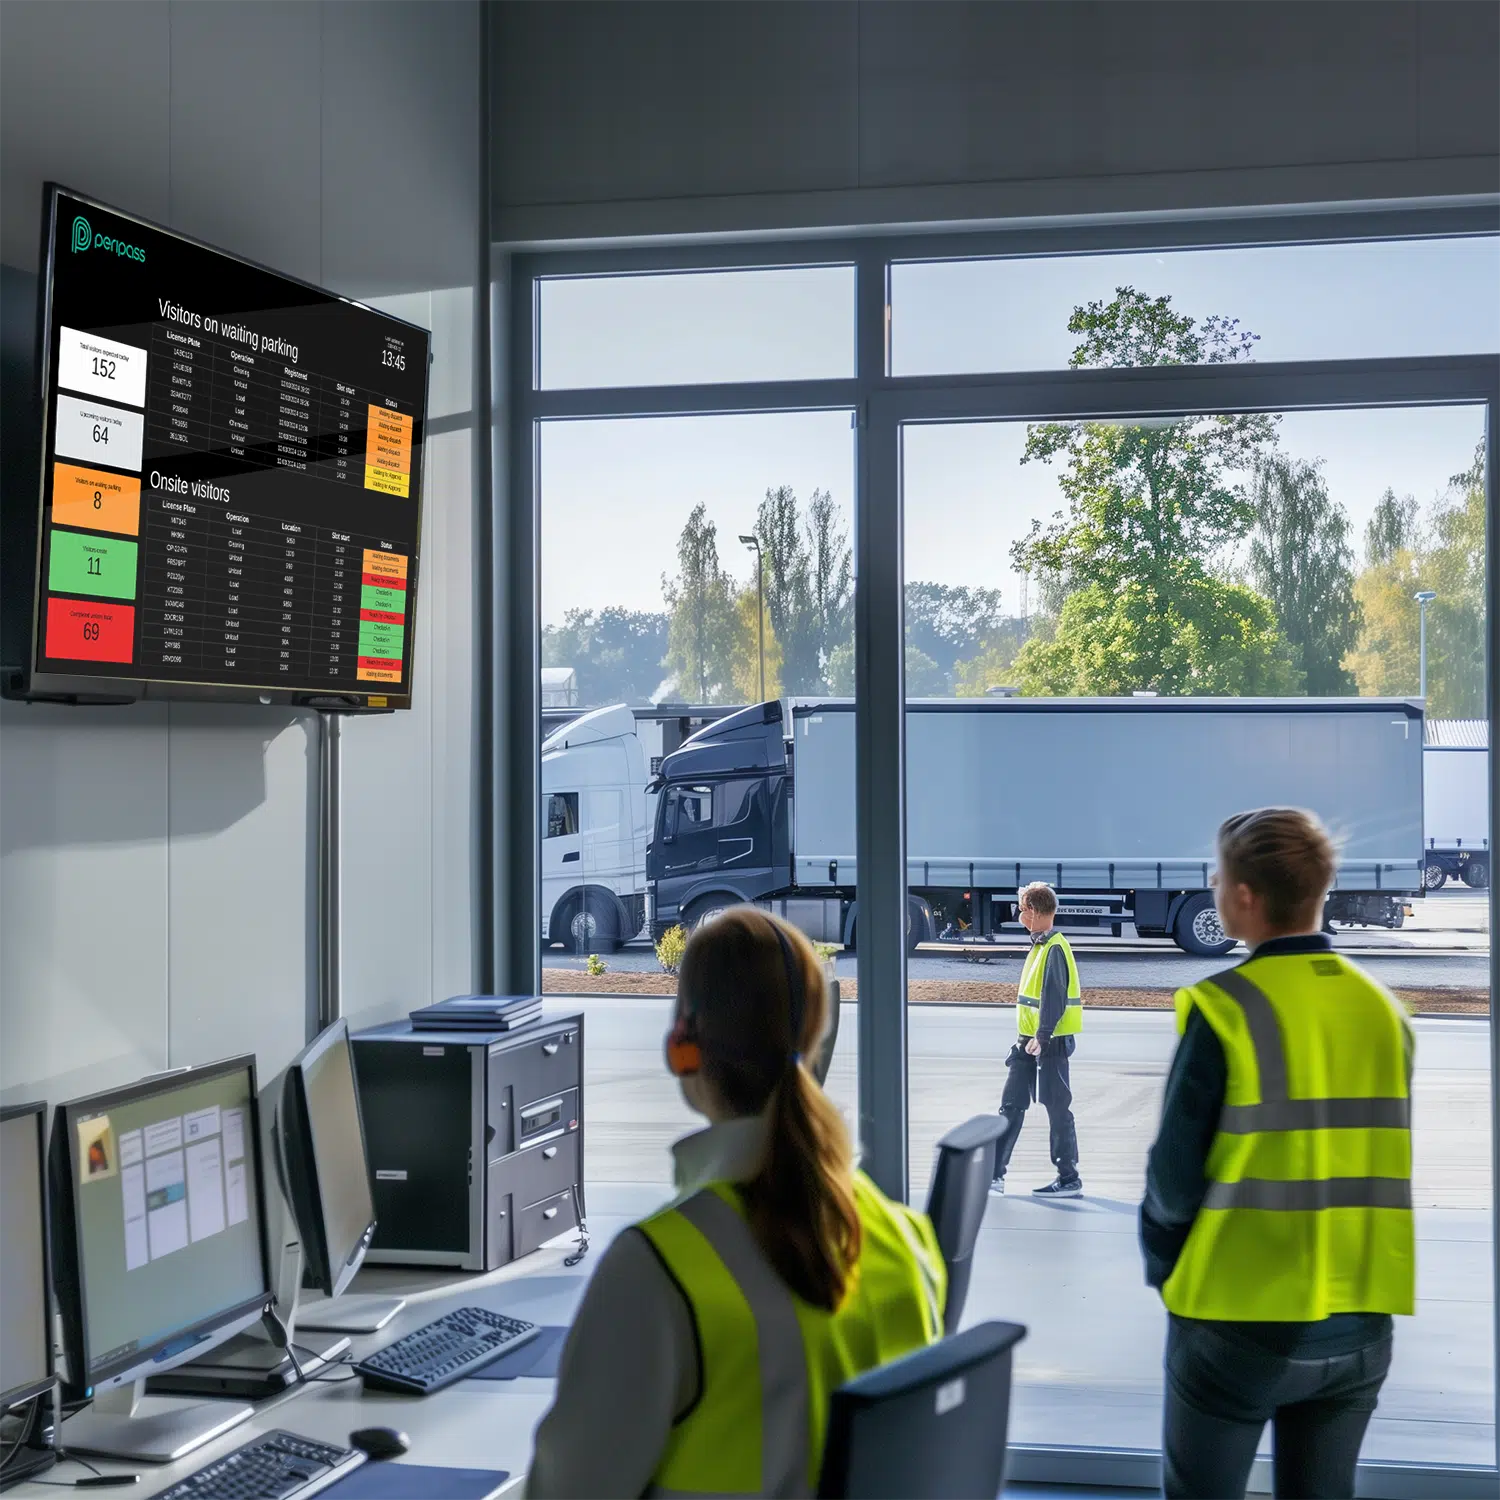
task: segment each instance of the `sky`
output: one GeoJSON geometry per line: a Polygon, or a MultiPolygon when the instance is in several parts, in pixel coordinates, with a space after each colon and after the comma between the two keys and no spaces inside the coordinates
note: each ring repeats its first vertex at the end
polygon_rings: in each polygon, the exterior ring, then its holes
{"type": "MultiPolygon", "coordinates": [[[[1065,324],[1073,307],[1129,284],[1196,317],[1225,314],[1261,335],[1254,357],[1266,361],[1500,351],[1500,241],[1474,239],[1363,245],[1284,247],[896,266],[892,274],[892,360],[897,375],[1061,368],[1075,343],[1065,324]]],[[[701,499],[718,527],[721,560],[739,579],[753,579],[753,555],[735,539],[751,529],[765,489],[789,483],[802,500],[823,487],[850,513],[855,439],[847,410],[790,414],[544,423],[541,440],[542,620],[552,625],[570,608],[662,609],[662,574],[676,572],[675,544],[685,519],[701,499]]],[[[543,284],[540,373],[544,387],[848,376],[853,363],[853,274],[838,267],[561,281],[543,284]]],[[[1021,581],[1011,569],[1010,543],[1061,507],[1054,467],[1020,464],[1025,424],[986,423],[907,428],[904,446],[906,578],[1000,589],[1005,610],[1020,613],[1021,581]]],[[[1281,447],[1299,458],[1322,458],[1330,492],[1349,512],[1357,551],[1365,521],[1387,485],[1427,503],[1470,461],[1483,426],[1477,407],[1288,414],[1279,425],[1281,447]]]]}

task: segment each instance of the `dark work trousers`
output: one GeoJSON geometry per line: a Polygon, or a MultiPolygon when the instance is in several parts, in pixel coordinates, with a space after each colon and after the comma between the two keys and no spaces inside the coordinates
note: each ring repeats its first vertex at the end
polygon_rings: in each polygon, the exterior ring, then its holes
{"type": "Polygon", "coordinates": [[[1043,1047],[1039,1058],[1026,1053],[1024,1038],[1016,1043],[1006,1060],[1008,1072],[999,1111],[1013,1127],[1000,1142],[995,1171],[996,1179],[1004,1179],[1027,1110],[1034,1097],[1046,1109],[1049,1121],[1051,1159],[1061,1179],[1068,1180],[1078,1175],[1078,1151],[1076,1129],[1071,1109],[1070,1062],[1076,1039],[1069,1036],[1052,1038],[1043,1047]]]}
{"type": "Polygon", "coordinates": [[[1391,1361],[1392,1341],[1388,1335],[1360,1349],[1331,1357],[1302,1359],[1278,1355],[1215,1325],[1171,1317],[1166,1347],[1163,1446],[1163,1490],[1168,1500],[1221,1500],[1242,1497],[1264,1424],[1273,1423],[1274,1493],[1277,1497],[1352,1497],[1359,1450],[1391,1361]]]}

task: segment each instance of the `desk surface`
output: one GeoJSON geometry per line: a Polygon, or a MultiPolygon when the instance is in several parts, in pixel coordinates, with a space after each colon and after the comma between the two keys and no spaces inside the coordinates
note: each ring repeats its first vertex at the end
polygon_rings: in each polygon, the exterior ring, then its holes
{"type": "MultiPolygon", "coordinates": [[[[405,1432],[412,1443],[409,1453],[395,1463],[505,1470],[512,1475],[500,1494],[519,1497],[531,1458],[533,1430],[552,1401],[554,1380],[520,1377],[513,1381],[462,1381],[429,1397],[406,1397],[383,1393],[364,1393],[361,1379],[340,1377],[334,1381],[311,1383],[260,1403],[250,1419],[176,1463],[158,1466],[90,1459],[103,1473],[139,1472],[140,1484],[114,1493],[140,1497],[155,1494],[264,1431],[279,1428],[347,1447],[350,1432],[368,1426],[389,1426],[405,1432]]],[[[580,1267],[568,1269],[561,1264],[576,1242],[572,1235],[500,1270],[482,1275],[383,1267],[361,1271],[350,1293],[408,1297],[404,1312],[376,1334],[354,1336],[352,1356],[359,1359],[458,1305],[489,1306],[540,1323],[570,1323],[603,1237],[580,1267]]],[[[52,1500],[56,1490],[30,1481],[7,1492],[7,1500],[52,1500]]],[[[82,1476],[86,1471],[72,1464],[39,1476],[55,1482],[82,1476]]]]}

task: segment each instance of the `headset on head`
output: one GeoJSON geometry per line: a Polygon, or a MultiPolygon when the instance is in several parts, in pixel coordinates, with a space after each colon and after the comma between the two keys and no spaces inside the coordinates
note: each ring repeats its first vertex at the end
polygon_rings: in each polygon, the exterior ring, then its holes
{"type": "MultiPolygon", "coordinates": [[[[693,1016],[685,1012],[677,1021],[666,1039],[665,1052],[667,1067],[674,1076],[681,1077],[699,1072],[702,1067],[702,1050],[693,1016]]],[[[805,1009],[805,996],[802,970],[792,950],[792,946],[780,924],[773,920],[769,923],[780,947],[789,991],[791,1034],[793,1040],[792,1063],[800,1060],[799,1045],[805,1009]]]]}

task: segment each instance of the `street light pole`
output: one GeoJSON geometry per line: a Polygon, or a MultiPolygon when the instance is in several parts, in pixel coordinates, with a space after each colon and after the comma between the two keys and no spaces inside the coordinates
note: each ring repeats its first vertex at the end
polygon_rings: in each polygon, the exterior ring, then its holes
{"type": "Polygon", "coordinates": [[[739,539],[741,543],[754,550],[757,562],[757,630],[759,668],[759,701],[764,702],[766,698],[764,630],[763,581],[763,560],[761,544],[759,538],[753,535],[741,535],[739,539]]]}
{"type": "Polygon", "coordinates": [[[1420,615],[1419,632],[1419,696],[1425,700],[1427,691],[1426,618],[1428,604],[1437,597],[1434,590],[1422,590],[1415,593],[1413,597],[1419,604],[1420,615]]]}

